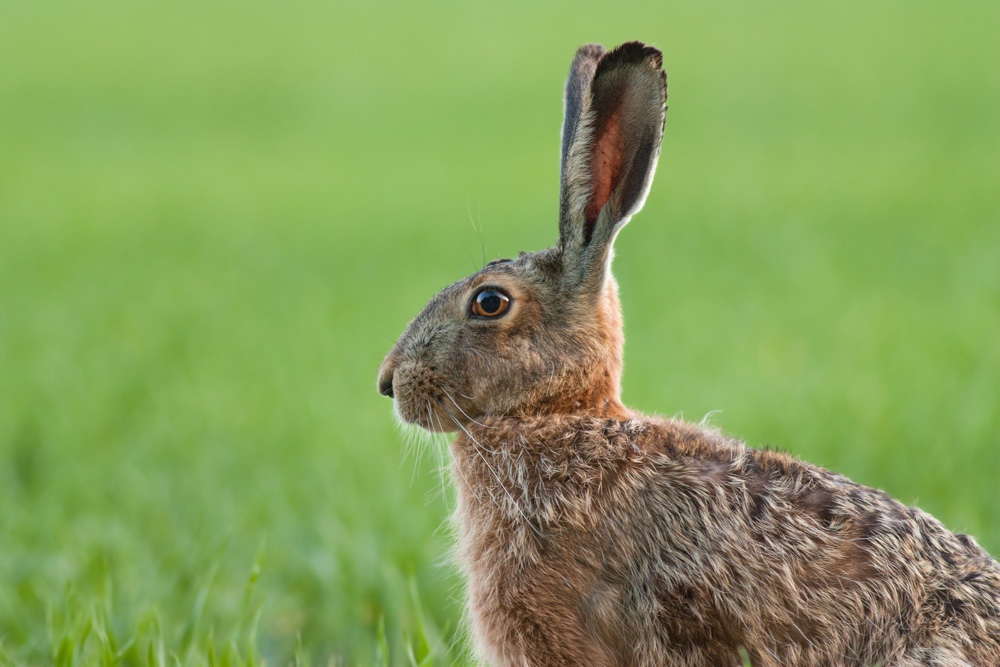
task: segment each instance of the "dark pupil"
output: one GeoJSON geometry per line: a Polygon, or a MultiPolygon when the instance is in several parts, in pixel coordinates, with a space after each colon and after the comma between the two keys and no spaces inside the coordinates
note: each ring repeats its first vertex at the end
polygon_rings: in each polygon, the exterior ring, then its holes
{"type": "Polygon", "coordinates": [[[481,294],[478,300],[480,306],[483,312],[490,314],[495,313],[501,308],[502,304],[501,296],[494,292],[486,292],[481,294]]]}

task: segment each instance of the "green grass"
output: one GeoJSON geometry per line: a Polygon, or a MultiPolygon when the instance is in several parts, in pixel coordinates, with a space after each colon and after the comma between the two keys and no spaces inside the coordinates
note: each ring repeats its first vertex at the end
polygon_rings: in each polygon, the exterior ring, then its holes
{"type": "Polygon", "coordinates": [[[753,444],[774,444],[923,507],[1000,554],[1000,147],[1000,7],[994,3],[688,4],[410,4],[31,2],[0,3],[0,664],[447,664],[462,657],[460,582],[448,562],[447,506],[433,454],[409,454],[374,381],[379,362],[405,324],[435,291],[492,258],[554,242],[561,83],[577,44],[642,38],[662,46],[670,79],[670,109],[659,173],[645,210],[619,238],[616,264],[627,324],[625,399],[643,410],[712,421],[753,444]]]}

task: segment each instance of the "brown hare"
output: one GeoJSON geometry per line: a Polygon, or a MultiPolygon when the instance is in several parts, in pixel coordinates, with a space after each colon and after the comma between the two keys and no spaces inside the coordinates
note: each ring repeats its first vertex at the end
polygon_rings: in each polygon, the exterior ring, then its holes
{"type": "Polygon", "coordinates": [[[780,452],[757,450],[698,425],[635,413],[619,400],[623,339],[616,283],[609,271],[616,234],[643,205],[657,163],[665,119],[666,81],[659,50],[634,41],[608,51],[595,44],[578,50],[565,89],[558,242],[553,248],[496,261],[438,293],[406,329],[379,369],[378,391],[393,398],[399,418],[432,431],[460,433],[452,445],[460,562],[468,579],[468,614],[477,651],[489,665],[601,665],[729,667],[741,664],[741,647],[756,667],[821,666],[1000,666],[1000,566],[970,537],[951,533],[932,517],[874,490],[780,452]]]}

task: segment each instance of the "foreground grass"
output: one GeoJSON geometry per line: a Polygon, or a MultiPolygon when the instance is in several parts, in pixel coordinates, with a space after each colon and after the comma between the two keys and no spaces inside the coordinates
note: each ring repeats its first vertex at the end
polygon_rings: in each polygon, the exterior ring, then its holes
{"type": "Polygon", "coordinates": [[[627,324],[626,401],[650,412],[704,416],[754,444],[773,443],[921,506],[1000,553],[1000,439],[1000,269],[1000,153],[997,9],[985,4],[738,8],[567,6],[345,6],[310,2],[150,6],[111,2],[69,3],[53,8],[15,1],[0,7],[0,660],[17,664],[288,664],[448,664],[462,659],[460,584],[448,563],[447,494],[441,490],[438,456],[419,447],[409,455],[373,380],[383,353],[430,294],[491,258],[553,242],[560,85],[575,45],[643,37],[664,47],[670,78],[670,109],[660,171],[646,209],[620,237],[617,266],[627,324]]]}

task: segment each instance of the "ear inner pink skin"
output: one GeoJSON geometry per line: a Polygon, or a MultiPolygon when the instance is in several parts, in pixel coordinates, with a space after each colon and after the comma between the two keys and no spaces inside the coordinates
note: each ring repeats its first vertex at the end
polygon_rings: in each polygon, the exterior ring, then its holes
{"type": "Polygon", "coordinates": [[[592,226],[596,221],[601,211],[610,199],[614,185],[617,181],[623,163],[624,143],[619,121],[620,112],[616,110],[601,126],[600,135],[595,139],[592,159],[593,161],[591,182],[592,192],[584,213],[587,225],[592,226]]]}

